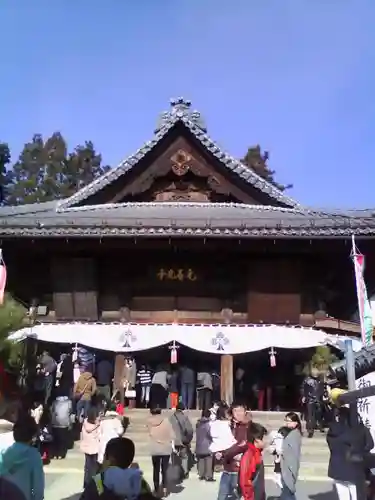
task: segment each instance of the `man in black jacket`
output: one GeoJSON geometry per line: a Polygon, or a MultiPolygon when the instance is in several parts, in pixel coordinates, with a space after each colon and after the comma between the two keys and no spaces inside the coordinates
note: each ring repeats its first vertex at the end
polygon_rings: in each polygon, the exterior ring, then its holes
{"type": "Polygon", "coordinates": [[[322,381],[314,374],[312,374],[303,381],[302,388],[302,402],[305,406],[306,410],[306,427],[309,439],[313,437],[316,428],[318,425],[322,433],[324,432],[322,419],[321,416],[321,408],[324,385],[322,381]]]}

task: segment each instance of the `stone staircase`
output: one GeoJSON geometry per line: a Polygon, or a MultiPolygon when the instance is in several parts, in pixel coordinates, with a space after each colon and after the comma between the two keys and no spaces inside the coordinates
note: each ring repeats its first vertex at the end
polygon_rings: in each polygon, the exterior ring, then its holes
{"type": "MultiPolygon", "coordinates": [[[[316,433],[313,439],[303,438],[301,467],[300,474],[301,479],[308,479],[313,477],[326,478],[329,454],[324,435],[316,433]]],[[[134,441],[136,448],[135,462],[137,462],[145,473],[146,478],[151,480],[151,464],[146,424],[149,414],[148,410],[135,409],[133,410],[128,410],[126,415],[129,417],[130,423],[126,431],[126,436],[130,438],[134,441]]],[[[60,461],[52,460],[51,464],[46,467],[46,473],[50,467],[51,472],[61,468],[67,473],[77,473],[83,470],[83,456],[79,449],[79,443],[76,443],[74,449],[69,451],[67,459],[60,461]]],[[[269,431],[278,429],[283,425],[285,413],[273,412],[253,412],[253,420],[260,423],[266,427],[269,431]]],[[[273,474],[273,463],[272,456],[265,450],[264,457],[267,475],[273,474]]],[[[188,412],[194,427],[200,415],[200,411],[192,410],[188,412]]],[[[195,447],[195,441],[193,441],[193,452],[195,447]]],[[[172,412],[166,411],[167,414],[172,412]]]]}
{"type": "MultiPolygon", "coordinates": [[[[303,438],[302,451],[301,476],[322,476],[326,477],[329,456],[329,452],[324,435],[317,431],[312,439],[303,438]]],[[[136,446],[136,460],[143,462],[146,457],[149,457],[148,439],[147,437],[146,424],[149,414],[147,410],[136,409],[128,412],[130,423],[125,435],[132,439],[136,446]]],[[[284,417],[285,413],[277,412],[255,412],[253,414],[253,420],[265,426],[269,431],[279,429],[284,423],[284,417]]],[[[273,469],[273,459],[267,449],[264,454],[264,461],[270,473],[273,469]]],[[[200,415],[200,411],[194,410],[189,410],[188,414],[195,428],[196,423],[200,415]]],[[[195,447],[195,441],[193,441],[193,451],[195,447]]]]}

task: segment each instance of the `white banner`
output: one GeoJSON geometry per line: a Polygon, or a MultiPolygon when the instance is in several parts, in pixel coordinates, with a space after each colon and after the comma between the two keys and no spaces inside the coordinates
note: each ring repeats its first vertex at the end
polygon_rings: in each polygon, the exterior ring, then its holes
{"type": "MultiPolygon", "coordinates": [[[[370,431],[375,444],[375,396],[371,396],[366,398],[362,398],[357,401],[357,408],[360,415],[363,421],[366,426],[370,431]]],[[[367,387],[375,385],[375,371],[356,380],[356,385],[357,389],[361,389],[367,387]]],[[[371,452],[374,453],[375,451],[375,446],[371,452]]]]}
{"type": "Polygon", "coordinates": [[[14,340],[21,340],[26,337],[32,337],[41,341],[71,344],[78,344],[97,349],[118,352],[130,352],[151,349],[175,341],[192,349],[209,353],[224,354],[237,354],[257,351],[271,348],[300,349],[313,347],[326,344],[329,338],[325,332],[308,328],[270,325],[195,325],[173,324],[140,324],[100,323],[69,323],[65,324],[39,324],[29,328],[23,328],[11,336],[14,340]]]}

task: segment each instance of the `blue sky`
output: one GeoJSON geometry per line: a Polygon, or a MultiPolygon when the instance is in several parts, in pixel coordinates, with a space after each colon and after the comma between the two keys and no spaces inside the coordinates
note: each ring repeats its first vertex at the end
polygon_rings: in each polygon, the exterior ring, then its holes
{"type": "Polygon", "coordinates": [[[241,156],[249,145],[258,143],[270,153],[270,165],[278,172],[278,181],[295,184],[291,195],[303,203],[320,207],[375,207],[375,0],[90,0],[2,0],[0,6],[2,61],[0,92],[1,113],[0,140],[10,143],[13,156],[17,156],[24,142],[37,132],[47,136],[55,131],[62,131],[71,148],[85,140],[92,140],[106,162],[114,166],[151,137],[159,113],[168,108],[170,97],[185,96],[204,115],[211,136],[231,154],[241,156]]]}

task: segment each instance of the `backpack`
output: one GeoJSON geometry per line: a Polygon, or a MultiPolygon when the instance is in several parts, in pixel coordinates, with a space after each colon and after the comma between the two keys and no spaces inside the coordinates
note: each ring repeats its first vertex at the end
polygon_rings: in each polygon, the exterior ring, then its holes
{"type": "Polygon", "coordinates": [[[175,413],[174,413],[173,417],[174,417],[176,421],[180,431],[181,435],[181,441],[184,446],[188,446],[189,445],[191,441],[191,437],[187,429],[186,430],[186,425],[183,425],[183,424],[175,413]]]}

